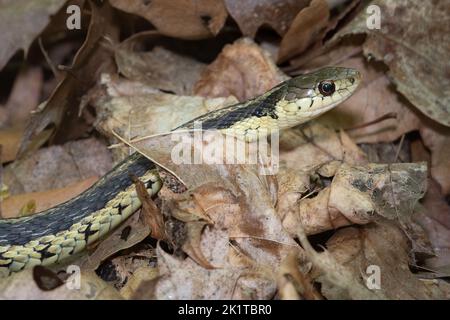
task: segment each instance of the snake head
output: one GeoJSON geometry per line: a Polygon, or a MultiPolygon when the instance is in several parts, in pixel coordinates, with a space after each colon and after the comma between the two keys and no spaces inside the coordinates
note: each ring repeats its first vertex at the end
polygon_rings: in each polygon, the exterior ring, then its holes
{"type": "Polygon", "coordinates": [[[355,69],[340,67],[327,67],[311,73],[298,76],[286,81],[283,84],[285,92],[284,98],[280,100],[277,107],[280,112],[292,113],[296,113],[301,122],[305,122],[310,120],[333,108],[351,96],[355,91],[361,81],[361,74],[355,69]]]}

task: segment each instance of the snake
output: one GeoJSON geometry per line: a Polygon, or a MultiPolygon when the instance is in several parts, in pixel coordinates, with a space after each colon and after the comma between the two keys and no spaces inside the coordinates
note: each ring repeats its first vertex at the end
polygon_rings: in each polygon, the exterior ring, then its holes
{"type": "MultiPolygon", "coordinates": [[[[0,219],[0,278],[37,265],[48,266],[63,263],[72,257],[83,252],[105,238],[135,212],[140,209],[141,205],[135,185],[130,176],[136,177],[142,182],[150,196],[155,196],[163,185],[158,173],[157,165],[140,153],[135,152],[117,165],[88,189],[66,202],[36,214],[18,218],[0,219]]],[[[258,97],[210,112],[189,121],[175,129],[191,129],[195,123],[201,122],[202,130],[213,129],[249,141],[272,131],[294,127],[315,118],[338,105],[354,93],[361,79],[360,73],[356,69],[340,67],[326,67],[316,71],[300,75],[282,82],[258,97]]]]}

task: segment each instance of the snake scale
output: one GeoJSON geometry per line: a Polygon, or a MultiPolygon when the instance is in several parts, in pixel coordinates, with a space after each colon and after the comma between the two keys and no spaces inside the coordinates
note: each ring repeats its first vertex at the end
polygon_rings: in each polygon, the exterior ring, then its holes
{"type": "MultiPolygon", "coordinates": [[[[83,251],[89,245],[102,239],[124,221],[141,206],[133,183],[130,178],[130,174],[140,178],[150,195],[155,195],[161,187],[162,183],[152,162],[136,152],[120,163],[90,188],[78,196],[62,204],[31,216],[0,220],[0,277],[37,265],[47,266],[61,262],[83,251]]],[[[352,95],[360,81],[360,73],[353,69],[337,67],[327,67],[315,72],[298,76],[281,83],[264,94],[251,100],[210,112],[183,125],[178,128],[192,128],[194,121],[201,121],[203,130],[216,129],[226,134],[232,134],[248,141],[272,131],[292,127],[310,120],[331,109],[352,95]]]]}

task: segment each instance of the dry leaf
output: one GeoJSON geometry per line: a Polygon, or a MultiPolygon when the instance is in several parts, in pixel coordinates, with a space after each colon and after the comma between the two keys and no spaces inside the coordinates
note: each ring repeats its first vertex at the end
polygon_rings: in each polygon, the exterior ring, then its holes
{"type": "Polygon", "coordinates": [[[69,142],[62,146],[53,146],[39,150],[31,156],[15,162],[5,168],[3,180],[8,186],[12,194],[28,193],[33,192],[42,192],[46,190],[62,188],[69,184],[94,176],[102,176],[112,168],[112,161],[110,153],[104,145],[94,138],[82,140],[69,142]]]}
{"type": "Polygon", "coordinates": [[[166,49],[158,44],[161,38],[158,33],[150,31],[136,34],[121,43],[115,52],[115,58],[118,66],[119,72],[129,79],[139,81],[148,86],[181,95],[188,95],[193,93],[193,87],[196,82],[200,78],[200,74],[204,68],[204,64],[193,59],[173,52],[166,49]],[[151,51],[145,51],[139,50],[141,46],[145,45],[146,40],[153,44],[151,51]]]}
{"type": "Polygon", "coordinates": [[[50,20],[50,16],[54,14],[65,4],[66,0],[53,0],[46,2],[23,0],[4,0],[0,5],[0,30],[3,30],[2,35],[2,45],[0,48],[0,71],[5,66],[9,59],[13,56],[15,52],[21,49],[27,54],[29,47],[33,41],[46,26],[50,20]]]}
{"type": "Polygon", "coordinates": [[[352,291],[348,284],[343,285],[329,285],[333,282],[331,278],[333,270],[327,270],[325,275],[321,277],[322,287],[322,292],[328,299],[343,299],[347,298],[360,299],[373,298],[380,299],[448,299],[450,286],[442,281],[434,282],[422,281],[412,274],[408,266],[408,260],[409,249],[407,239],[399,228],[391,224],[384,223],[375,225],[371,224],[358,229],[354,228],[346,228],[339,231],[327,242],[328,253],[333,257],[340,268],[346,269],[360,285],[366,287],[368,283],[374,284],[372,279],[367,279],[374,273],[367,268],[372,265],[373,270],[378,270],[380,278],[379,289],[367,290],[371,295],[360,295],[352,291]]]}
{"type": "Polygon", "coordinates": [[[245,1],[233,0],[224,0],[226,6],[230,14],[237,23],[244,36],[254,38],[259,28],[267,25],[273,28],[279,35],[283,35],[286,31],[298,12],[309,4],[310,0],[254,0],[245,1]]]}
{"type": "Polygon", "coordinates": [[[91,186],[97,181],[98,177],[93,177],[71,184],[63,188],[39,192],[27,193],[9,197],[1,203],[2,218],[18,217],[20,211],[24,204],[34,201],[35,205],[35,212],[40,212],[67,201],[80,194],[91,186]]]}
{"type": "Polygon", "coordinates": [[[277,68],[269,54],[263,50],[250,39],[244,38],[224,47],[222,51],[213,63],[208,66],[195,86],[194,90],[195,94],[210,97],[226,97],[232,95],[236,97],[241,101],[252,98],[265,92],[288,78],[277,68]]]}
{"type": "Polygon", "coordinates": [[[145,239],[150,233],[148,225],[143,222],[140,217],[140,213],[139,211],[135,213],[122,224],[112,233],[106,238],[100,242],[92,253],[82,258],[78,263],[83,270],[96,270],[102,262],[116,253],[122,250],[129,248],[145,239]]]}
{"type": "Polygon", "coordinates": [[[142,267],[138,269],[131,275],[126,284],[120,291],[120,294],[126,299],[146,299],[149,290],[142,290],[142,286],[147,282],[150,282],[156,279],[159,275],[158,269],[149,267],[142,267]]]}
{"type": "MultiPolygon", "coordinates": [[[[150,136],[156,134],[168,132],[182,124],[194,118],[203,114],[232,104],[237,101],[233,98],[223,98],[207,99],[202,97],[190,96],[179,96],[163,93],[142,93],[131,95],[112,96],[105,100],[101,99],[94,102],[98,117],[96,125],[97,129],[110,138],[113,131],[128,139],[150,136]]],[[[113,80],[115,90],[123,84],[127,85],[129,82],[120,81],[117,83],[113,80]]]]}
{"type": "Polygon", "coordinates": [[[415,106],[427,116],[444,125],[450,126],[450,78],[448,74],[450,67],[448,56],[450,49],[450,41],[448,35],[450,31],[450,25],[447,21],[450,11],[450,7],[445,1],[437,3],[405,0],[397,1],[376,0],[369,3],[378,6],[382,15],[380,28],[369,29],[366,24],[374,19],[370,10],[363,9],[356,18],[336,35],[335,39],[350,34],[364,33],[368,34],[364,47],[365,54],[381,60],[389,66],[392,79],[398,90],[415,106]],[[416,28],[411,28],[411,21],[421,21],[416,28]],[[425,13],[428,19],[422,18],[425,13]]]}
{"type": "Polygon", "coordinates": [[[18,125],[20,126],[11,127],[3,129],[0,129],[0,145],[2,146],[1,163],[9,162],[14,160],[17,154],[20,144],[21,139],[24,131],[24,126],[18,125]]]}
{"type": "Polygon", "coordinates": [[[282,263],[278,272],[278,277],[277,281],[279,290],[278,294],[282,300],[298,300],[302,299],[311,300],[319,300],[323,299],[320,294],[314,286],[312,280],[305,270],[305,266],[299,266],[299,256],[298,252],[294,251],[288,255],[282,263]]]}
{"type": "Polygon", "coordinates": [[[106,1],[100,8],[92,2],[88,2],[91,4],[91,11],[92,15],[86,40],[75,56],[72,65],[67,71],[68,73],[55,89],[45,105],[44,109],[34,115],[24,135],[20,149],[19,154],[23,155],[30,147],[37,148],[45,141],[40,141],[39,145],[33,144],[33,140],[37,139],[40,133],[46,129],[51,128],[54,135],[54,141],[59,142],[68,140],[79,137],[84,133],[86,127],[78,116],[78,108],[80,99],[96,82],[100,74],[114,69],[113,61],[112,50],[107,47],[105,40],[112,42],[116,41],[118,34],[117,27],[113,25],[112,18],[112,9],[106,1]]]}
{"type": "Polygon", "coordinates": [[[147,3],[140,0],[112,0],[111,5],[118,9],[141,16],[151,22],[161,34],[172,37],[186,39],[200,39],[215,36],[222,28],[228,15],[226,9],[222,0],[200,0],[193,2],[181,0],[174,0],[170,1],[160,0],[153,0],[147,3]]]}
{"type": "Polygon", "coordinates": [[[328,25],[330,14],[328,5],[326,0],[312,0],[309,6],[302,9],[297,15],[293,21],[292,24],[287,32],[284,36],[280,45],[277,61],[280,63],[285,61],[292,57],[301,53],[305,50],[315,41],[317,41],[317,37],[325,28],[328,25]]]}

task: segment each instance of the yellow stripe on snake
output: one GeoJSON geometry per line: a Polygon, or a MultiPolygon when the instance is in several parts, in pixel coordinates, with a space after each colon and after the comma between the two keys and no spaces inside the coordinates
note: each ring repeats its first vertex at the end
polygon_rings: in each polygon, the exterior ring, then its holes
{"type": "MultiPolygon", "coordinates": [[[[61,262],[83,251],[88,245],[101,240],[124,221],[141,206],[133,183],[130,178],[130,174],[139,178],[151,195],[155,195],[161,187],[162,183],[152,162],[136,152],[123,161],[90,188],[70,201],[29,217],[0,220],[0,276],[7,276],[15,272],[38,265],[46,266],[61,262]]],[[[295,77],[280,84],[257,98],[208,113],[177,128],[191,129],[195,121],[201,122],[203,130],[215,129],[248,141],[276,130],[292,127],[308,121],[331,109],[352,95],[360,81],[360,74],[355,70],[346,68],[328,67],[312,73],[295,77]]]]}

